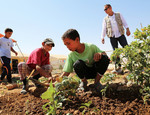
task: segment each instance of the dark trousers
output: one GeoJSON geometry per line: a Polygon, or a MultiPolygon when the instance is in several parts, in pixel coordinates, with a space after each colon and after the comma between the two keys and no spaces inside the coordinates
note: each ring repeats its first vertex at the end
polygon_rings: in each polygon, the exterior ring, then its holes
{"type": "MultiPolygon", "coordinates": [[[[127,45],[128,45],[126,38],[124,35],[121,36],[117,38],[113,37],[110,37],[110,40],[113,50],[115,50],[115,48],[118,48],[118,41],[123,48],[127,45]]],[[[118,56],[117,59],[115,63],[115,68],[117,68],[117,66],[121,67],[121,64],[118,62],[120,62],[120,58],[118,56]]]]}
{"type": "MultiPolygon", "coordinates": [[[[34,76],[33,75],[33,79],[34,79],[38,80],[41,76],[42,75],[38,74],[34,76]]],[[[23,85],[26,86],[27,82],[27,81],[26,77],[23,81],[23,85]]]]}
{"type": "Polygon", "coordinates": [[[42,75],[38,74],[34,76],[33,75],[33,79],[34,79],[38,80],[41,76],[42,75]]]}
{"type": "Polygon", "coordinates": [[[1,79],[2,81],[7,74],[7,80],[10,84],[12,81],[11,76],[12,78],[11,73],[10,60],[12,59],[5,57],[7,56],[2,56],[1,58],[3,62],[2,70],[3,70],[2,74],[1,75],[1,79]]]}
{"type": "Polygon", "coordinates": [[[110,61],[108,57],[109,56],[103,55],[101,59],[97,62],[94,62],[92,67],[88,67],[83,60],[78,60],[74,63],[73,67],[75,71],[79,78],[83,79],[84,78],[88,79],[92,79],[96,77],[97,73],[101,74],[102,75],[105,73],[108,67],[110,61]]]}

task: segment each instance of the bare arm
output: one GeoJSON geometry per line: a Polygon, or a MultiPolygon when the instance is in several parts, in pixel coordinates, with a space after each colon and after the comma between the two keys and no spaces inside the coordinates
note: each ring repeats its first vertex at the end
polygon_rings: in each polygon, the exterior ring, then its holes
{"type": "Polygon", "coordinates": [[[51,74],[50,74],[43,69],[38,65],[36,65],[36,70],[42,75],[47,78],[51,77],[51,74]]]}
{"type": "Polygon", "coordinates": [[[15,52],[16,57],[18,54],[11,46],[11,50],[14,54],[15,52]]]}
{"type": "Polygon", "coordinates": [[[108,55],[104,52],[100,53],[95,53],[94,56],[94,61],[99,61],[101,59],[102,55],[108,55]]]}
{"type": "Polygon", "coordinates": [[[69,76],[70,73],[66,72],[63,72],[61,76],[59,77],[68,76],[69,76]]]}

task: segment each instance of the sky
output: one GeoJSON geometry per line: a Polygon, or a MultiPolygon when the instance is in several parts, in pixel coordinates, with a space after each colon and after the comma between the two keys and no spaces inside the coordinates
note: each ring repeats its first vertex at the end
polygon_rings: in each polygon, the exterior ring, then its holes
{"type": "MultiPolygon", "coordinates": [[[[131,31],[131,35],[127,39],[128,43],[134,42],[133,34],[136,28],[141,28],[141,23],[143,27],[150,25],[150,14],[149,10],[150,0],[0,0],[1,5],[0,10],[1,17],[0,18],[0,33],[4,34],[4,30],[9,27],[13,29],[13,34],[11,38],[16,40],[22,52],[26,54],[30,54],[33,50],[42,46],[41,43],[46,38],[52,38],[55,43],[55,47],[50,51],[50,54],[67,55],[70,51],[65,47],[61,38],[64,32],[71,28],[75,29],[79,32],[80,36],[81,42],[87,43],[91,43],[97,45],[101,50],[108,51],[113,49],[110,43],[109,38],[105,37],[105,44],[101,44],[101,35],[103,18],[107,15],[104,11],[104,4],[111,4],[114,12],[120,12],[125,19],[131,31]]],[[[14,48],[16,51],[20,51],[15,45],[14,48]]],[[[107,53],[110,55],[110,52],[107,53]]]]}

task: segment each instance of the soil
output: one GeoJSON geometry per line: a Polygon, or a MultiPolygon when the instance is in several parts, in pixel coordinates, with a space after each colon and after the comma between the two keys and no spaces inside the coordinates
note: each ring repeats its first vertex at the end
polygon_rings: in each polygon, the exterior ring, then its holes
{"type": "MultiPolygon", "coordinates": [[[[92,84],[89,84],[88,91],[86,92],[76,93],[76,97],[67,97],[72,101],[64,101],[62,109],[57,109],[57,114],[59,114],[64,115],[68,113],[72,113],[74,115],[82,115],[83,111],[87,115],[105,115],[109,114],[114,115],[135,115],[133,114],[140,115],[150,115],[150,98],[144,105],[144,102],[140,93],[139,92],[139,87],[135,85],[129,87],[125,86],[127,85],[121,84],[122,79],[117,79],[116,81],[109,86],[104,97],[100,92],[96,92],[94,89],[92,84]],[[80,108],[82,104],[82,103],[86,103],[90,101],[92,101],[92,103],[89,108],[80,108]]],[[[0,115],[45,115],[45,114],[42,108],[43,105],[49,101],[47,100],[41,100],[40,95],[47,89],[41,88],[35,88],[33,84],[30,84],[30,88],[28,93],[23,95],[24,94],[20,94],[21,88],[22,86],[12,90],[7,90],[5,85],[0,85],[0,115]]]]}
{"type": "MultiPolygon", "coordinates": [[[[120,115],[125,114],[135,114],[146,115],[150,115],[150,99],[146,104],[142,104],[144,103],[141,96],[138,91],[139,87],[136,86],[132,87],[121,86],[118,84],[113,84],[110,88],[109,86],[105,97],[101,95],[101,93],[95,92],[91,84],[88,92],[77,93],[75,97],[69,97],[70,100],[73,100],[71,101],[64,101],[62,109],[57,110],[57,114],[60,113],[63,115],[69,113],[71,113],[75,115],[82,115],[83,109],[80,109],[81,105],[81,103],[86,103],[90,101],[92,101],[92,103],[88,109],[85,108],[85,114],[87,115],[91,114],[91,115],[116,114],[120,115]],[[124,87],[122,88],[126,90],[119,90],[120,87],[124,87]]],[[[49,101],[47,100],[43,100],[40,98],[40,94],[46,90],[41,88],[39,89],[34,88],[30,89],[28,93],[24,95],[19,93],[7,93],[3,96],[0,97],[0,114],[3,115],[22,115],[26,114],[33,115],[33,114],[40,115],[44,115],[45,113],[43,112],[42,105],[49,101]]]]}

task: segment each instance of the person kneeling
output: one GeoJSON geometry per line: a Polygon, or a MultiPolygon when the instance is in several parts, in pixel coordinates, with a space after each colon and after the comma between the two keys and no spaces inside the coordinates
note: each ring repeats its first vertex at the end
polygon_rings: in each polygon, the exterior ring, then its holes
{"type": "Polygon", "coordinates": [[[82,81],[80,84],[78,89],[85,90],[86,90],[87,83],[87,79],[95,79],[95,83],[94,84],[97,91],[99,91],[102,89],[102,85],[100,84],[100,80],[102,77],[102,76],[106,71],[108,67],[110,61],[108,57],[105,52],[100,50],[97,46],[93,44],[83,43],[80,42],[80,37],[78,32],[74,29],[69,29],[63,34],[62,39],[64,43],[71,52],[68,56],[68,57],[64,66],[62,75],[59,77],[68,76],[72,71],[73,73],[73,68],[75,72],[81,80],[82,81]]]}
{"type": "MultiPolygon", "coordinates": [[[[33,51],[32,52],[29,57],[26,63],[24,62],[19,63],[18,66],[18,71],[20,75],[20,80],[23,81],[23,87],[21,93],[25,94],[26,92],[27,94],[28,86],[27,75],[29,75],[35,68],[35,71],[32,76],[34,77],[32,78],[37,80],[42,76],[43,76],[47,78],[51,79],[52,75],[51,76],[52,66],[50,64],[50,60],[49,62],[50,56],[49,51],[55,46],[53,40],[49,38],[46,38],[42,43],[42,47],[40,48],[38,48],[33,51]]],[[[35,83],[36,87],[40,87],[40,85],[35,83]]]]}

